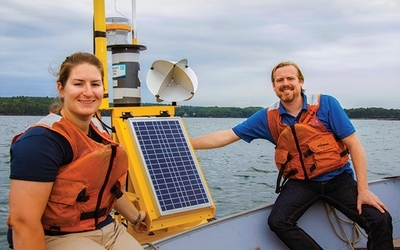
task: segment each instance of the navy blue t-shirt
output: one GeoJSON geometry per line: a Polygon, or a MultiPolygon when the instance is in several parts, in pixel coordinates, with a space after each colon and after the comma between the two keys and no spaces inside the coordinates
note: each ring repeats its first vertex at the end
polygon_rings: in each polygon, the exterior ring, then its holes
{"type": "Polygon", "coordinates": [[[57,175],[59,168],[71,162],[73,158],[72,148],[66,138],[65,138],[59,133],[43,127],[38,126],[30,128],[23,134],[11,145],[10,152],[11,160],[10,179],[26,180],[30,181],[49,182],[53,182],[57,175]]]}

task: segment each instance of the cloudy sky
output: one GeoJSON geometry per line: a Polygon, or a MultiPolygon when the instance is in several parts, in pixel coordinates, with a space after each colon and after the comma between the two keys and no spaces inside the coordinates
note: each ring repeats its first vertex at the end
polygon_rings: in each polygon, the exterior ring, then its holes
{"type": "MultiPolygon", "coordinates": [[[[197,91],[192,100],[177,104],[199,106],[231,106],[240,107],[269,105],[277,100],[270,83],[270,71],[279,62],[289,60],[297,62],[305,76],[305,87],[308,93],[326,93],[336,96],[344,108],[371,107],[400,108],[400,0],[212,0],[136,0],[136,18],[139,43],[148,47],[140,55],[143,102],[156,102],[145,82],[151,64],[158,59],[176,61],[187,59],[192,70],[196,73],[199,83],[197,91]]],[[[49,68],[56,70],[66,56],[76,51],[92,51],[92,30],[93,4],[91,0],[2,0],[0,10],[0,96],[57,96],[55,77],[49,72],[49,68]]],[[[115,10],[131,19],[131,0],[106,0],[106,16],[121,16],[115,10]]]]}

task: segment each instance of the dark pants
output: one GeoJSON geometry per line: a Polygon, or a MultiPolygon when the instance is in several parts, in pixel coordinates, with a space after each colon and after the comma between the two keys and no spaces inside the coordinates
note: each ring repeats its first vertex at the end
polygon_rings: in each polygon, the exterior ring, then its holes
{"type": "Polygon", "coordinates": [[[377,249],[388,250],[393,249],[392,226],[392,218],[388,212],[383,213],[371,206],[363,204],[361,216],[357,212],[357,182],[348,174],[344,173],[329,181],[321,182],[289,180],[284,186],[274,205],[268,220],[268,224],[273,232],[291,249],[302,250],[322,249],[308,234],[298,227],[297,222],[302,215],[315,203],[319,200],[323,200],[337,209],[365,230],[368,235],[368,241],[367,245],[368,249],[377,249]]]}

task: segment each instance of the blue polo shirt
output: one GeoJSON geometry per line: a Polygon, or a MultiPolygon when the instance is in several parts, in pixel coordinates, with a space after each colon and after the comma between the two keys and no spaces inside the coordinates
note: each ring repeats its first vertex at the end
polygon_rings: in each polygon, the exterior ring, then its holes
{"type": "MultiPolygon", "coordinates": [[[[356,131],[349,118],[340,104],[334,97],[325,94],[321,94],[320,99],[320,107],[316,114],[319,120],[321,121],[328,131],[333,132],[340,140],[352,134],[356,131]]],[[[269,129],[266,108],[264,108],[255,113],[246,120],[232,128],[236,135],[243,140],[249,143],[255,139],[265,139],[276,145],[276,143],[273,138],[269,129]]],[[[342,173],[346,172],[350,174],[354,177],[354,174],[349,161],[344,167],[322,175],[311,180],[316,181],[327,181],[342,173]]],[[[283,105],[279,105],[280,116],[282,117],[282,123],[286,124],[290,126],[297,123],[301,112],[295,117],[290,114],[284,109],[283,105]]],[[[302,110],[307,110],[307,96],[302,93],[304,100],[302,110]]]]}

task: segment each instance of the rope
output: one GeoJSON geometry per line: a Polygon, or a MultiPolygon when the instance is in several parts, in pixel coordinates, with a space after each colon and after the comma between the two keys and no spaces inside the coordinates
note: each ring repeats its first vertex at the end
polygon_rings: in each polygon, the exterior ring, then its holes
{"type": "Polygon", "coordinates": [[[354,245],[358,242],[359,242],[361,238],[360,236],[363,235],[366,239],[367,237],[362,231],[360,227],[354,222],[350,220],[341,219],[336,209],[326,203],[325,204],[327,213],[330,223],[336,234],[341,240],[347,243],[352,250],[354,250],[354,245]],[[352,225],[354,238],[353,240],[350,240],[344,227],[344,223],[346,223],[352,225]],[[333,223],[333,218],[335,218],[338,223],[343,235],[345,236],[343,236],[340,234],[333,223]]]}

